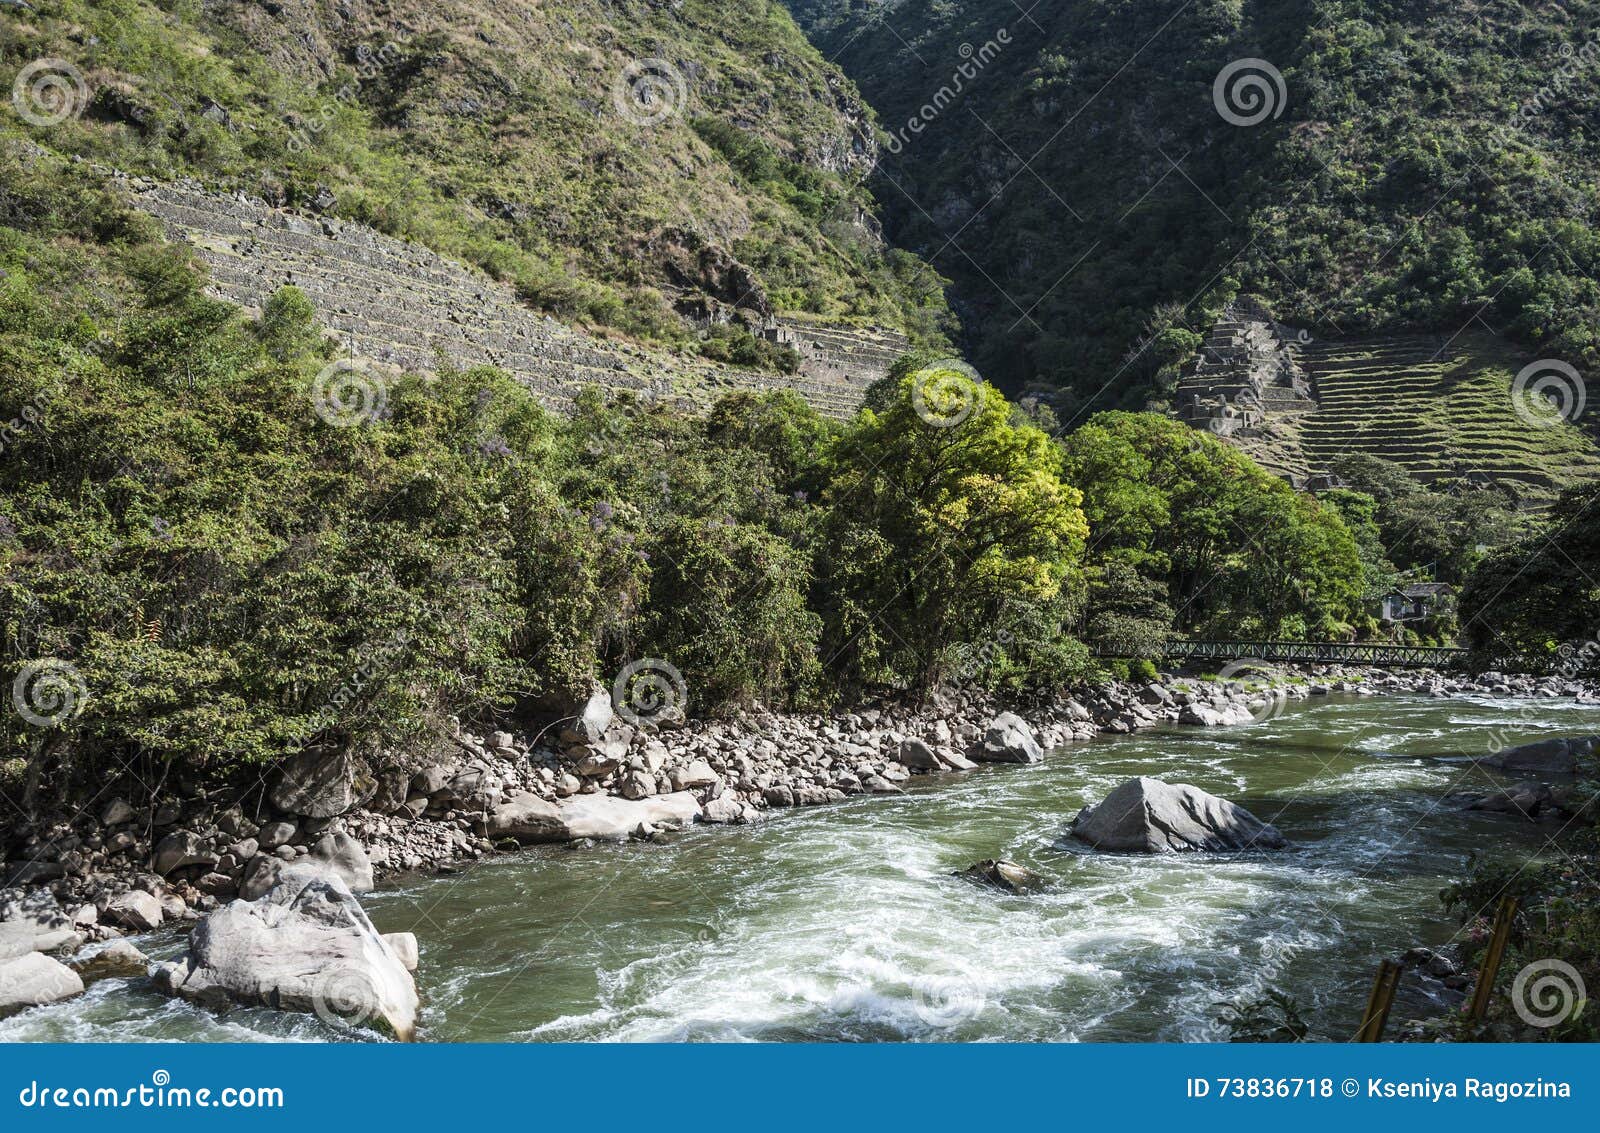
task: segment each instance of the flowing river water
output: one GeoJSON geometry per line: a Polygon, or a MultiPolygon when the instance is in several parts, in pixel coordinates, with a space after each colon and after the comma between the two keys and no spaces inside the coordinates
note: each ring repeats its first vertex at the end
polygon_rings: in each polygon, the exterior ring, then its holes
{"type": "MultiPolygon", "coordinates": [[[[1290,704],[1280,716],[1251,725],[1210,729],[1173,727],[1073,746],[1032,767],[986,767],[967,775],[915,780],[907,794],[779,813],[752,827],[691,829],[659,843],[535,849],[465,868],[457,875],[396,880],[363,900],[380,930],[418,934],[424,1041],[722,1040],[1145,1041],[1220,1039],[1214,1003],[1275,989],[1293,996],[1319,1039],[1347,1040],[1356,1027],[1377,962],[1415,944],[1448,942],[1457,926],[1437,898],[1476,849],[1525,858],[1546,849],[1551,827],[1462,811],[1444,795],[1486,781],[1465,759],[1502,743],[1600,731],[1600,708],[1567,701],[1334,697],[1290,704]],[[1289,836],[1293,848],[1272,854],[1127,856],[1096,853],[1063,839],[1072,815],[1136,773],[1193,784],[1243,804],[1289,836]],[[1043,893],[1005,895],[950,876],[985,857],[1009,857],[1052,879],[1043,893]]],[[[306,1017],[249,1008],[219,1015],[154,994],[142,980],[100,982],[80,999],[0,1021],[0,1040],[317,1041],[376,1037],[306,1017]]],[[[1408,973],[1393,1013],[1396,1020],[1431,1010],[1439,989],[1408,973]]],[[[136,941],[158,959],[181,950],[181,937],[168,931],[136,941]]]]}

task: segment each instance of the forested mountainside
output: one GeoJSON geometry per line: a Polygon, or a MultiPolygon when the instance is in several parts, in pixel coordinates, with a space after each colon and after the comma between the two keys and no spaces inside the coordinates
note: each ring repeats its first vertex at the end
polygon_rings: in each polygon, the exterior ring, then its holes
{"type": "Polygon", "coordinates": [[[1169,391],[1215,313],[1234,292],[1263,294],[1281,317],[1325,339],[1397,331],[1495,330],[1533,351],[1591,370],[1599,361],[1595,179],[1600,157],[1593,121],[1600,80],[1600,6],[1590,2],[1457,4],[1439,0],[1051,0],[1017,6],[973,0],[793,0],[791,6],[816,43],[858,83],[889,136],[879,186],[891,237],[947,273],[980,370],[1011,385],[1052,384],[1099,405],[1135,404],[1169,391]]]}
{"type": "Polygon", "coordinates": [[[937,338],[947,317],[939,280],[922,263],[885,247],[864,176],[877,155],[871,116],[853,86],[806,41],[782,6],[767,0],[658,4],[568,0],[488,4],[465,0],[252,0],[218,3],[166,0],[41,0],[0,11],[0,56],[30,114],[6,116],[4,127],[52,150],[158,178],[196,177],[209,186],[366,224],[476,266],[516,287],[526,302],[562,317],[754,365],[781,364],[775,350],[737,329],[776,311],[879,324],[937,338]],[[702,329],[709,318],[725,326],[708,338],[702,329]]]}

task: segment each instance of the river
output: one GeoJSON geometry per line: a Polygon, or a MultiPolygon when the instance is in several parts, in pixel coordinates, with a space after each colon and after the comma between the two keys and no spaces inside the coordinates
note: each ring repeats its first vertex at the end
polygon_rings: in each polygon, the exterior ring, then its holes
{"type": "MultiPolygon", "coordinates": [[[[986,767],[968,775],[916,780],[908,794],[782,813],[751,827],[693,829],[659,843],[528,850],[441,877],[400,879],[363,900],[381,931],[414,931],[420,939],[423,1041],[719,1040],[1152,1041],[1217,1039],[1215,1002],[1274,988],[1295,997],[1317,1038],[1345,1041],[1355,1029],[1377,962],[1416,943],[1445,943],[1457,928],[1436,897],[1476,849],[1526,857],[1544,847],[1548,827],[1459,811],[1442,797],[1478,779],[1463,757],[1492,742],[1600,732],[1600,708],[1570,701],[1398,698],[1300,701],[1260,724],[1207,730],[1173,727],[1061,749],[1036,767],[986,767]],[[1289,851],[1239,856],[1097,854],[1062,840],[1071,816],[1135,773],[1191,783],[1244,804],[1293,840],[1289,851]],[[1007,856],[1053,879],[1044,893],[1004,895],[950,876],[976,859],[1007,856]]],[[[218,1016],[122,980],[97,984],[81,999],[0,1021],[0,1040],[316,1041],[375,1037],[303,1017],[250,1008],[218,1016]]],[[[1417,1016],[1437,1001],[1417,975],[1406,975],[1393,1017],[1417,1016]]],[[[181,949],[174,932],[137,940],[154,957],[181,949]]]]}

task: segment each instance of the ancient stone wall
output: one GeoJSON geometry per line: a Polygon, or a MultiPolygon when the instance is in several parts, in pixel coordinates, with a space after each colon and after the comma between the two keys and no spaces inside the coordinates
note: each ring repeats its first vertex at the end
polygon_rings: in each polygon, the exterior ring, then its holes
{"type": "Polygon", "coordinates": [[[602,339],[569,328],[522,305],[509,288],[423,247],[387,237],[361,225],[274,208],[257,199],[209,192],[197,185],[123,180],[135,205],[161,219],[171,237],[191,243],[210,268],[214,294],[257,310],[277,288],[293,283],[307,293],[325,323],[356,356],[427,370],[441,354],[460,367],[489,363],[508,371],[559,409],[586,383],[703,405],[729,389],[795,389],[826,415],[846,417],[858,407],[867,386],[884,374],[908,343],[893,332],[776,320],[767,335],[795,346],[803,360],[795,375],[749,371],[690,357],[602,339]]]}
{"type": "Polygon", "coordinates": [[[896,360],[910,349],[910,340],[900,333],[879,328],[840,327],[778,316],[769,320],[763,330],[764,336],[772,342],[793,347],[801,356],[800,374],[818,382],[843,383],[864,388],[885,375],[896,360]]]}

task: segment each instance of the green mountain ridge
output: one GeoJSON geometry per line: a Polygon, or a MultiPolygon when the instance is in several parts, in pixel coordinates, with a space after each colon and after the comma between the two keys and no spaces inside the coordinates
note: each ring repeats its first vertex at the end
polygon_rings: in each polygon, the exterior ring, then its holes
{"type": "Polygon", "coordinates": [[[975,364],[1010,388],[1048,389],[1070,416],[1108,406],[1164,405],[1218,312],[1242,291],[1268,296],[1279,315],[1327,340],[1423,331],[1448,338],[1468,331],[1505,335],[1534,357],[1554,357],[1591,373],[1599,361],[1600,252],[1595,187],[1600,160],[1590,107],[1600,90],[1600,4],[1452,4],[1429,0],[1293,0],[1289,2],[1049,0],[1027,7],[949,0],[793,0],[791,7],[823,52],[855,80],[889,132],[920,122],[876,178],[890,237],[950,276],[975,364]]]}

